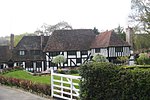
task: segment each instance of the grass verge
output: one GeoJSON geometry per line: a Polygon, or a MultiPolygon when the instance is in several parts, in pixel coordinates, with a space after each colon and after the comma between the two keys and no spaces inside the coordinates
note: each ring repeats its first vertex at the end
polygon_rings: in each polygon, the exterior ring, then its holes
{"type": "Polygon", "coordinates": [[[15,78],[29,80],[36,83],[49,84],[50,84],[50,82],[51,76],[35,76],[31,75],[25,71],[23,70],[17,70],[19,71],[8,72],[10,73],[3,74],[3,76],[15,78]]]}

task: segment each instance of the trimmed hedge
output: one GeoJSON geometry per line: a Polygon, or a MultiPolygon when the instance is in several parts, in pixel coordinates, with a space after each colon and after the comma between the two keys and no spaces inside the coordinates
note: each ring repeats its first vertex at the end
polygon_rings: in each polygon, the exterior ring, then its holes
{"type": "Polygon", "coordinates": [[[150,99],[150,70],[149,68],[145,69],[141,68],[126,69],[128,68],[121,67],[114,65],[111,63],[98,63],[92,62],[94,63],[89,63],[85,64],[80,67],[80,74],[82,78],[80,82],[81,93],[80,96],[82,100],[145,100],[150,99]]]}
{"type": "Polygon", "coordinates": [[[103,62],[101,63],[92,62],[90,63],[85,64],[80,67],[80,74],[82,78],[80,82],[80,88],[81,94],[80,96],[82,100],[99,100],[108,99],[112,97],[112,96],[116,94],[115,93],[116,90],[112,88],[112,85],[114,81],[116,74],[118,73],[116,69],[116,66],[110,63],[103,62]]]}
{"type": "Polygon", "coordinates": [[[0,76],[0,84],[10,86],[12,86],[10,87],[14,86],[18,88],[21,88],[27,91],[34,92],[40,94],[46,95],[50,95],[51,91],[50,93],[51,87],[51,86],[46,84],[42,84],[34,83],[31,81],[21,79],[13,78],[2,76],[0,76]]]}
{"type": "MultiPolygon", "coordinates": [[[[39,94],[50,96],[51,94],[51,86],[47,84],[34,83],[34,82],[28,80],[22,79],[13,78],[0,75],[0,84],[5,85],[12,87],[15,86],[13,87],[21,88],[27,91],[39,94]]],[[[7,68],[3,69],[1,73],[0,74],[6,74],[6,73],[15,71],[19,70],[23,70],[23,68],[18,66],[10,68],[7,68]]]]}
{"type": "Polygon", "coordinates": [[[150,65],[136,65],[132,66],[122,66],[122,68],[129,69],[133,69],[138,68],[143,69],[141,68],[145,69],[149,69],[150,67],[150,65]]]}

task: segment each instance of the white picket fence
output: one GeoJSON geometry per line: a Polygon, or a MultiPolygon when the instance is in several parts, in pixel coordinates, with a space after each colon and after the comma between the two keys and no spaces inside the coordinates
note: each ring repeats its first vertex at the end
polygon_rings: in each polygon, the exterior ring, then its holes
{"type": "Polygon", "coordinates": [[[54,73],[52,69],[51,71],[51,96],[54,97],[55,97],[68,100],[76,100],[76,98],[79,98],[79,91],[80,93],[79,87],[79,83],[78,83],[80,78],[81,78],[80,76],[66,75],[62,74],[54,73]]]}

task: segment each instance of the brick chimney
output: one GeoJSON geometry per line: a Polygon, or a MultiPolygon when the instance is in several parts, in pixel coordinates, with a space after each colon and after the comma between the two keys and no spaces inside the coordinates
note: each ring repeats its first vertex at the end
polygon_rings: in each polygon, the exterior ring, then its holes
{"type": "Polygon", "coordinates": [[[14,34],[11,34],[10,37],[10,49],[13,50],[14,46],[14,34]]]}
{"type": "Polygon", "coordinates": [[[126,29],[126,42],[128,42],[131,47],[132,51],[133,49],[133,35],[134,33],[133,28],[129,27],[127,28],[126,29]]]}
{"type": "Polygon", "coordinates": [[[44,36],[42,33],[40,37],[41,37],[41,50],[43,50],[43,48],[44,36]]]}

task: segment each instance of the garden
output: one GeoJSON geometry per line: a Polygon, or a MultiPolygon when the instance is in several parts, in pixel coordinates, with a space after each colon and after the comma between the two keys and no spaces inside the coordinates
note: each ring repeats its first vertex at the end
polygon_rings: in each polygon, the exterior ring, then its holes
{"type": "Polygon", "coordinates": [[[85,64],[83,64],[80,68],[80,75],[82,78],[80,82],[80,98],[83,100],[128,100],[149,100],[150,98],[150,64],[149,66],[150,59],[146,53],[141,53],[137,59],[136,58],[136,63],[141,65],[128,66],[124,65],[123,66],[115,65],[111,63],[105,62],[89,62],[85,64]]]}
{"type": "MultiPolygon", "coordinates": [[[[108,60],[104,57],[100,55],[94,56],[93,61],[85,63],[86,64],[81,65],[79,69],[72,69],[68,71],[60,69],[56,72],[60,73],[67,74],[79,75],[82,77],[79,83],[80,85],[80,99],[85,100],[96,100],[111,99],[126,100],[130,99],[135,100],[146,100],[150,99],[149,94],[150,96],[150,71],[149,58],[146,53],[143,53],[139,55],[139,56],[136,60],[138,65],[131,66],[123,65],[122,66],[113,64],[108,62],[108,60]]],[[[32,75],[18,67],[15,67],[11,69],[5,69],[0,75],[0,83],[3,85],[7,85],[13,87],[20,88],[33,93],[39,94],[43,96],[49,96],[51,95],[51,91],[50,80],[51,79],[50,74],[48,75],[32,75]]],[[[57,76],[54,78],[56,78],[60,79],[61,78],[57,76]]]]}
{"type": "MultiPolygon", "coordinates": [[[[43,96],[47,96],[48,98],[51,94],[51,76],[50,74],[44,75],[36,74],[32,74],[29,72],[24,70],[20,67],[15,67],[11,68],[3,69],[3,72],[0,73],[0,84],[2,85],[6,85],[12,87],[19,88],[29,92],[37,94],[43,96]]],[[[78,70],[74,69],[69,69],[71,70],[58,70],[57,73],[65,74],[80,75],[76,73],[78,73],[78,70]]],[[[54,78],[60,80],[60,77],[58,76],[54,76],[54,78]]]]}
{"type": "Polygon", "coordinates": [[[31,75],[27,72],[21,68],[19,67],[15,67],[13,68],[9,68],[4,70],[0,75],[0,84],[2,85],[6,85],[8,86],[17,88],[22,89],[29,92],[37,94],[43,96],[49,96],[50,94],[50,87],[51,89],[50,82],[50,76],[35,76],[31,75]]]}

